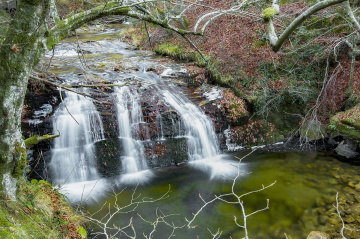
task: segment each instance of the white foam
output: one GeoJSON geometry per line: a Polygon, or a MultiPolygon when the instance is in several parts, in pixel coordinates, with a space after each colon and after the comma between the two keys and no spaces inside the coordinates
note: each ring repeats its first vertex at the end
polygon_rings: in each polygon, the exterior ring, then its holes
{"type": "Polygon", "coordinates": [[[92,202],[100,200],[102,198],[107,196],[106,189],[110,188],[107,181],[103,179],[98,180],[86,181],[61,185],[59,191],[67,197],[70,202],[83,203],[92,202]]]}
{"type": "Polygon", "coordinates": [[[144,170],[142,171],[141,171],[133,173],[128,173],[120,175],[116,182],[117,186],[135,185],[148,183],[153,177],[154,175],[152,171],[148,170],[144,170]]]}
{"type": "MultiPolygon", "coordinates": [[[[207,158],[199,160],[191,161],[190,160],[189,165],[206,173],[210,174],[210,179],[232,179],[237,175],[238,169],[238,162],[232,160],[224,159],[222,155],[218,155],[218,156],[211,158],[207,158]]],[[[239,166],[240,174],[247,174],[247,170],[246,163],[241,163],[240,168],[239,166]]]]}

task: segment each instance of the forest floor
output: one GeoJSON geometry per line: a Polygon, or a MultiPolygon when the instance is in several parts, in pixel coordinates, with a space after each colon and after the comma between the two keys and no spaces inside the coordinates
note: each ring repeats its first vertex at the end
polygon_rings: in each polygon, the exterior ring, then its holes
{"type": "MultiPolygon", "coordinates": [[[[217,83],[223,86],[233,89],[236,95],[251,103],[253,99],[257,99],[255,105],[257,113],[263,112],[265,107],[279,107],[275,105],[265,105],[267,101],[287,91],[294,94],[293,101],[304,99],[305,108],[309,109],[314,105],[319,93],[322,102],[319,112],[321,123],[328,123],[331,115],[338,111],[344,110],[348,97],[349,99],[348,89],[352,88],[352,93],[360,96],[360,63],[357,59],[354,63],[354,73],[352,87],[348,87],[352,60],[348,56],[346,47],[339,48],[335,51],[334,48],[340,38],[348,34],[348,29],[340,29],[335,32],[310,38],[301,33],[297,34],[276,54],[266,40],[266,25],[260,16],[262,8],[250,7],[247,11],[247,15],[238,16],[232,15],[222,15],[209,24],[205,31],[204,36],[188,36],[191,40],[210,60],[209,67],[221,76],[221,80],[214,80],[214,74],[207,72],[193,64],[189,64],[188,69],[196,78],[195,86],[203,83],[217,83]],[[320,93],[325,77],[327,84],[325,92],[320,93]],[[263,95],[269,95],[267,99],[259,100],[263,95]],[[306,97],[307,92],[311,92],[311,97],[306,97]],[[330,65],[327,72],[327,61],[330,65]],[[338,55],[333,56],[332,51],[338,55]]],[[[184,38],[179,35],[155,26],[146,26],[150,36],[149,39],[143,25],[140,37],[136,30],[136,42],[142,49],[152,49],[158,52],[185,58],[196,50],[184,38]]],[[[193,7],[185,13],[190,24],[187,28],[192,29],[195,21],[203,14],[218,9],[229,9],[234,1],[212,1],[208,0],[202,2],[202,6],[193,7]]],[[[282,4],[280,8],[280,14],[276,19],[275,24],[279,26],[283,25],[308,8],[305,2],[299,2],[288,4],[282,4]]],[[[335,18],[322,21],[319,26],[325,27],[339,20],[335,18]]],[[[282,27],[277,27],[278,32],[283,31],[282,27]]],[[[336,7],[326,11],[336,11],[336,7]]],[[[313,29],[309,29],[309,35],[313,29]]],[[[132,39],[131,34],[128,39],[132,39]]]]}

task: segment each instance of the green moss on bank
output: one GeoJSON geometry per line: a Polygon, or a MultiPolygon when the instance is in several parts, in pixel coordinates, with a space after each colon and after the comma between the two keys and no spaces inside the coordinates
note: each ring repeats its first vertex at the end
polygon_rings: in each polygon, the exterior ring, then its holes
{"type": "Polygon", "coordinates": [[[327,128],[329,132],[336,133],[348,138],[356,140],[360,140],[360,103],[358,104],[352,108],[346,111],[340,112],[338,113],[330,119],[330,123],[327,128]]]}
{"type": "Polygon", "coordinates": [[[77,230],[84,221],[82,217],[74,213],[72,207],[64,200],[60,194],[44,181],[29,183],[24,178],[20,178],[18,182],[18,190],[16,202],[7,198],[1,198],[0,203],[0,238],[14,239],[41,238],[82,238],[77,230]]]}
{"type": "Polygon", "coordinates": [[[16,178],[20,177],[21,176],[26,165],[26,161],[27,157],[26,150],[25,148],[21,146],[19,142],[16,142],[15,145],[16,158],[20,158],[18,159],[20,160],[16,161],[15,166],[12,172],[12,176],[16,178]]]}

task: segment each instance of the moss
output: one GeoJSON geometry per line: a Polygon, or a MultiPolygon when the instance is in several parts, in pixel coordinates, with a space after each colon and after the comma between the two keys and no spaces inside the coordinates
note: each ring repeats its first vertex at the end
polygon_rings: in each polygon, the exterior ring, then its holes
{"type": "Polygon", "coordinates": [[[342,124],[338,124],[337,127],[337,129],[341,135],[346,136],[346,137],[360,140],[360,131],[356,129],[353,128],[353,127],[342,124]]]}
{"type": "Polygon", "coordinates": [[[267,19],[269,19],[276,15],[277,11],[275,7],[271,7],[264,9],[261,15],[262,18],[266,20],[267,19]]]}
{"type": "Polygon", "coordinates": [[[319,122],[312,122],[306,121],[300,128],[300,133],[301,137],[310,141],[322,139],[327,137],[329,135],[327,135],[325,127],[319,122]]]}
{"type": "Polygon", "coordinates": [[[259,48],[265,46],[267,46],[267,42],[262,40],[259,40],[254,43],[255,48],[259,48]]]}
{"type": "Polygon", "coordinates": [[[178,45],[171,44],[167,43],[163,44],[162,44],[154,49],[155,51],[156,52],[164,55],[168,55],[173,57],[176,58],[181,59],[185,59],[181,56],[185,53],[183,49],[183,48],[178,45]]]}
{"type": "Polygon", "coordinates": [[[43,135],[41,136],[35,135],[31,137],[24,140],[24,141],[26,148],[30,148],[30,147],[39,143],[46,140],[51,140],[55,138],[61,136],[59,135],[43,135]]]}
{"type": "Polygon", "coordinates": [[[357,104],[357,105],[350,109],[343,112],[338,113],[330,119],[330,123],[327,128],[331,133],[335,132],[347,138],[358,140],[360,140],[360,104],[357,104]]]}
{"type": "Polygon", "coordinates": [[[185,29],[187,29],[190,25],[190,24],[189,20],[185,17],[183,17],[183,20],[185,29]]]}
{"type": "Polygon", "coordinates": [[[42,0],[22,0],[25,2],[29,4],[36,5],[40,5],[38,4],[42,3],[42,0]]]}
{"type": "Polygon", "coordinates": [[[24,147],[23,148],[19,142],[16,142],[15,145],[15,154],[17,159],[18,159],[15,164],[14,168],[12,172],[12,176],[16,178],[20,177],[23,173],[23,171],[26,165],[27,153],[26,155],[26,150],[24,147]]]}
{"type": "Polygon", "coordinates": [[[30,148],[30,146],[37,144],[38,140],[38,135],[35,135],[31,137],[24,140],[24,141],[26,148],[30,148]]]}
{"type": "Polygon", "coordinates": [[[54,218],[62,217],[64,221],[68,221],[73,227],[75,231],[80,227],[84,220],[81,216],[74,214],[74,212],[67,202],[62,199],[60,194],[46,184],[32,184],[28,182],[23,178],[20,178],[18,185],[18,192],[17,196],[18,200],[14,201],[0,199],[0,238],[26,238],[70,238],[66,234],[69,229],[54,220],[54,218]]]}
{"type": "Polygon", "coordinates": [[[360,123],[355,122],[354,120],[347,119],[343,119],[340,121],[341,123],[354,128],[357,130],[360,130],[360,123]]]}

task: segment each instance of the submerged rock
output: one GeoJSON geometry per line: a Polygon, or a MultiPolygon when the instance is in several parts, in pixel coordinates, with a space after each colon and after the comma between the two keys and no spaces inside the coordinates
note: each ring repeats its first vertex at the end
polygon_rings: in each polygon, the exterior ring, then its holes
{"type": "Polygon", "coordinates": [[[312,231],[307,237],[307,239],[330,239],[330,236],[327,234],[323,232],[317,231],[312,231]]]}

